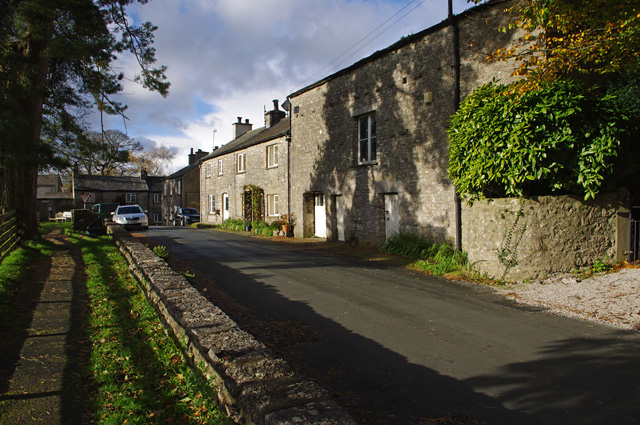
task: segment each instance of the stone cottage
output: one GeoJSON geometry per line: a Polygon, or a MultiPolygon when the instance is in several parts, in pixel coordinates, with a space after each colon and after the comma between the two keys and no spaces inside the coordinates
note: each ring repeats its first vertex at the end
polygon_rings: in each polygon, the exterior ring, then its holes
{"type": "Polygon", "coordinates": [[[174,215],[179,208],[191,208],[200,209],[200,160],[210,154],[200,149],[194,153],[193,147],[188,157],[188,166],[181,169],[165,178],[163,182],[163,204],[162,209],[165,225],[173,225],[174,215]]]}
{"type": "Polygon", "coordinates": [[[85,206],[80,198],[82,194],[88,195],[87,210],[97,203],[120,203],[121,205],[134,204],[140,205],[147,213],[150,225],[157,225],[162,224],[162,177],[148,176],[146,171],[142,170],[139,176],[103,176],[79,175],[74,173],[72,182],[73,184],[74,208],[81,209],[85,206]]]}
{"type": "Polygon", "coordinates": [[[291,107],[290,186],[291,199],[290,210],[299,218],[295,236],[307,237],[316,236],[336,240],[358,241],[380,245],[391,234],[401,232],[421,234],[435,240],[459,240],[460,214],[455,189],[447,174],[448,155],[447,124],[460,99],[477,87],[495,78],[507,82],[514,64],[485,62],[486,53],[510,45],[514,34],[497,31],[507,22],[504,2],[492,2],[468,10],[426,30],[411,36],[289,96],[291,107]]]}
{"type": "Polygon", "coordinates": [[[279,109],[278,101],[274,99],[274,109],[265,113],[265,126],[255,130],[248,120],[243,121],[240,116],[234,126],[234,140],[218,148],[202,159],[200,170],[201,188],[200,202],[201,208],[201,222],[214,224],[218,224],[229,218],[249,221],[258,220],[273,221],[279,218],[281,214],[286,213],[289,202],[288,183],[289,168],[288,151],[289,119],[284,111],[279,109]]]}

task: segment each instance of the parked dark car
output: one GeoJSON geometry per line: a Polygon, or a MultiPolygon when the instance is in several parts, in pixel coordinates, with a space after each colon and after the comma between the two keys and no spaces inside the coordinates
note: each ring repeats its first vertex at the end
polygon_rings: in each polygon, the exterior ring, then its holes
{"type": "Polygon", "coordinates": [[[174,216],[174,226],[187,226],[200,221],[200,215],[197,209],[193,208],[179,208],[174,216]]]}

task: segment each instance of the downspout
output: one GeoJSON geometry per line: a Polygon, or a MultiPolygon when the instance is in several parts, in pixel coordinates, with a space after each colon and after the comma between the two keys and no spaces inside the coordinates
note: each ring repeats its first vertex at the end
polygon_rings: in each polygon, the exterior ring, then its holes
{"type": "Polygon", "coordinates": [[[291,102],[289,96],[287,96],[287,100],[289,104],[289,109],[287,112],[289,116],[289,134],[285,139],[287,142],[287,212],[288,222],[287,224],[291,225],[291,174],[290,153],[292,137],[292,107],[291,102]]]}
{"type": "MultiPolygon", "coordinates": [[[[452,37],[454,61],[454,113],[458,110],[460,102],[460,60],[459,37],[459,30],[457,25],[456,18],[453,13],[452,0],[448,0],[448,19],[452,29],[452,37]]],[[[455,187],[455,198],[454,202],[455,208],[456,244],[456,250],[462,251],[462,212],[461,199],[457,190],[455,187]]]]}

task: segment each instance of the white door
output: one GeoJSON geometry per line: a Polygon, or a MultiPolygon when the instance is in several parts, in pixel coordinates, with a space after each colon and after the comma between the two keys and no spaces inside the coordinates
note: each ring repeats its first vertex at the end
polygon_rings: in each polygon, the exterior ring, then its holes
{"type": "Polygon", "coordinates": [[[227,193],[224,193],[222,198],[223,206],[223,221],[229,219],[229,198],[227,193]]]}
{"type": "Polygon", "coordinates": [[[324,194],[315,194],[315,236],[323,238],[327,237],[326,236],[326,210],[325,205],[324,194]]]}
{"type": "Polygon", "coordinates": [[[398,194],[384,194],[385,208],[385,225],[386,239],[395,234],[399,233],[399,221],[398,198],[398,194]]]}
{"type": "Polygon", "coordinates": [[[343,197],[339,194],[336,198],[336,213],[338,240],[341,241],[345,241],[344,217],[344,204],[343,197]]]}

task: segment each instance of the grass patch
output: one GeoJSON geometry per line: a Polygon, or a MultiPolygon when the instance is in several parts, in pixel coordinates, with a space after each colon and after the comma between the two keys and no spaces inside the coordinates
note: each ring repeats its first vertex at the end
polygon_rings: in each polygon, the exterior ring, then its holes
{"type": "Polygon", "coordinates": [[[462,252],[456,250],[446,243],[433,243],[422,237],[412,234],[401,233],[391,236],[387,240],[381,249],[382,252],[398,255],[415,260],[418,260],[408,266],[408,267],[424,271],[434,275],[443,275],[456,272],[461,273],[466,271],[468,262],[466,253],[462,252]]]}
{"type": "Polygon", "coordinates": [[[47,256],[51,255],[52,244],[41,238],[37,238],[21,244],[6,257],[0,264],[0,320],[4,320],[11,314],[12,310],[10,303],[20,284],[24,281],[31,265],[47,256]]]}
{"type": "Polygon", "coordinates": [[[94,422],[104,424],[227,424],[231,423],[214,402],[218,398],[213,388],[209,386],[202,374],[188,365],[177,345],[164,333],[164,327],[149,304],[135,281],[129,273],[128,265],[108,236],[92,239],[73,234],[71,240],[81,246],[87,274],[87,286],[91,307],[87,317],[87,331],[92,347],[90,357],[90,372],[95,390],[93,400],[94,422]]]}

